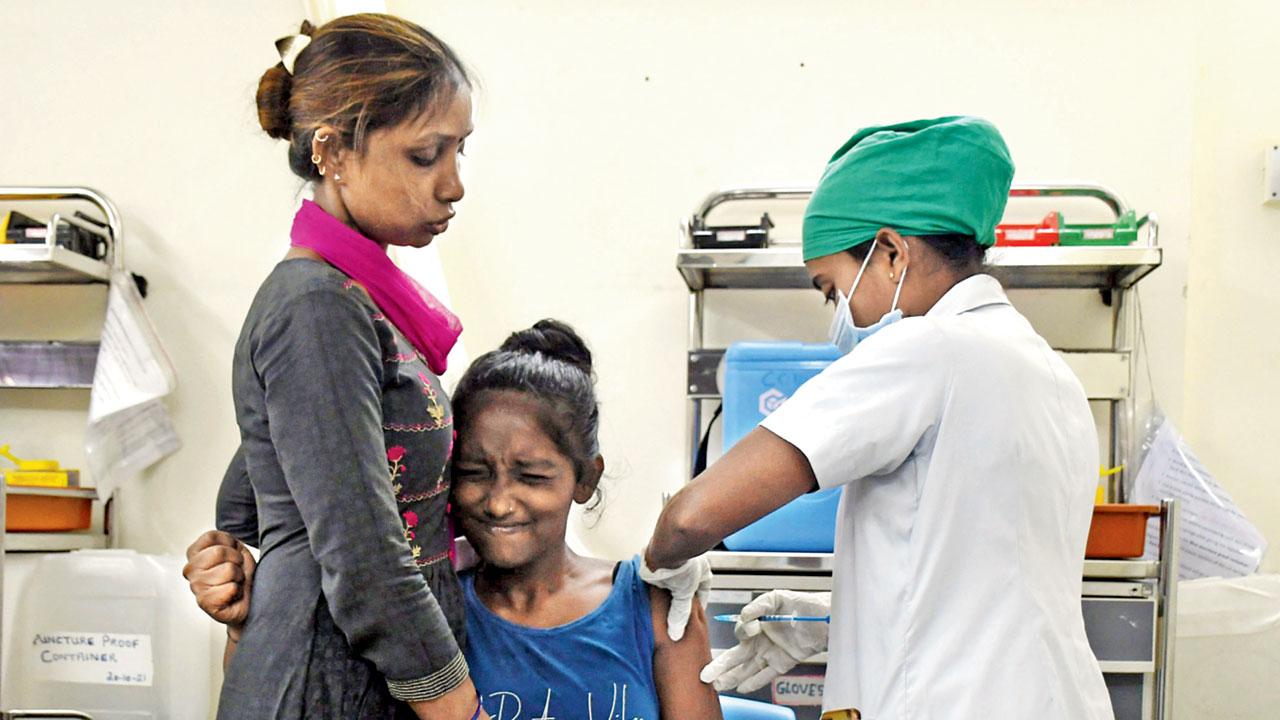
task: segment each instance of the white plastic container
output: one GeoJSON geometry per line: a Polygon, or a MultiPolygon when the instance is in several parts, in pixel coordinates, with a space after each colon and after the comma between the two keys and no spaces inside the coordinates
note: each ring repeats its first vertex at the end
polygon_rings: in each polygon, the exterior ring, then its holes
{"type": "Polygon", "coordinates": [[[1181,582],[1179,586],[1173,688],[1175,716],[1181,718],[1213,718],[1217,720],[1273,720],[1280,715],[1280,623],[1280,574],[1229,578],[1207,578],[1181,582]]]}
{"type": "Polygon", "coordinates": [[[197,610],[181,573],[182,561],[175,557],[142,555],[130,550],[89,550],[43,556],[20,592],[13,627],[7,637],[6,700],[10,709],[73,709],[86,712],[98,720],[200,720],[208,716],[212,687],[210,621],[197,610]]]}

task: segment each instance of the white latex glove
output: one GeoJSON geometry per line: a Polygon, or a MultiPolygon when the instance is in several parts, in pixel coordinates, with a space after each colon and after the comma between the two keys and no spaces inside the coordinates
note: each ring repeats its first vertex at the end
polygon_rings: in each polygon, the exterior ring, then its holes
{"type": "Polygon", "coordinates": [[[825,622],[763,622],[757,619],[764,615],[830,616],[831,594],[773,590],[758,597],[742,609],[735,631],[739,644],[720,655],[702,670],[700,677],[703,682],[711,683],[718,692],[734,689],[742,693],[750,693],[763,687],[776,677],[791,670],[795,665],[827,649],[829,624],[825,622]]]}
{"type": "Polygon", "coordinates": [[[687,561],[678,568],[651,570],[643,560],[640,563],[640,576],[643,581],[653,586],[667,590],[672,598],[667,620],[667,632],[672,641],[678,641],[683,637],[692,609],[692,603],[695,597],[704,608],[707,602],[712,576],[709,560],[704,556],[698,556],[687,561]]]}

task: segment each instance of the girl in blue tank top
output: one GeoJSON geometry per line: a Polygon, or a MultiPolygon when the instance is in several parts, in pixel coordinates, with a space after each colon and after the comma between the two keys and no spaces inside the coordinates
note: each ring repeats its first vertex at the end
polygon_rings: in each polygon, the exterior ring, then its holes
{"type": "MultiPolygon", "coordinates": [[[[706,618],[696,601],[682,640],[671,641],[666,626],[671,596],[640,581],[637,559],[617,564],[576,555],[564,542],[569,512],[574,503],[592,503],[604,468],[597,441],[599,414],[594,392],[590,351],[570,327],[548,319],[508,338],[499,350],[480,356],[462,377],[452,399],[457,436],[453,454],[452,515],[479,557],[479,566],[463,575],[468,644],[464,653],[484,711],[494,720],[722,720],[719,701],[712,686],[702,683],[698,673],[711,660],[706,618]]],[[[202,607],[215,609],[230,584],[192,587],[202,607]]],[[[241,595],[248,597],[250,579],[242,579],[241,595]]]]}
{"type": "Polygon", "coordinates": [[[618,564],[611,592],[603,604],[577,620],[553,627],[532,627],[508,621],[487,607],[476,595],[474,574],[463,575],[472,671],[487,700],[486,707],[493,718],[590,717],[652,720],[661,716],[653,673],[654,638],[648,587],[639,579],[634,560],[618,564]]]}
{"type": "Polygon", "coordinates": [[[604,466],[596,440],[599,415],[594,393],[590,351],[572,329],[561,323],[545,320],[508,338],[499,350],[480,356],[462,377],[452,399],[458,436],[453,459],[453,514],[481,563],[463,576],[467,622],[467,661],[485,709],[493,720],[716,720],[722,717],[717,696],[697,675],[710,658],[706,621],[697,603],[682,641],[670,641],[665,626],[670,596],[643,583],[638,576],[638,559],[616,564],[575,555],[564,542],[570,506],[593,501],[604,466]]]}

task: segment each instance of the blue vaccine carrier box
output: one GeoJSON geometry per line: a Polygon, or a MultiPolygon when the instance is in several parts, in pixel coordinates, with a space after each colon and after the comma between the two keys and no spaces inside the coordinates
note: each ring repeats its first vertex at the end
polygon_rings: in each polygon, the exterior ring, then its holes
{"type": "MultiPolygon", "coordinates": [[[[841,356],[835,345],[792,342],[740,342],[730,346],[726,353],[723,394],[723,447],[726,451],[776,409],[804,383],[841,356]]],[[[806,494],[726,538],[724,546],[733,551],[780,552],[832,552],[834,548],[835,522],[842,488],[834,488],[806,494]]]]}

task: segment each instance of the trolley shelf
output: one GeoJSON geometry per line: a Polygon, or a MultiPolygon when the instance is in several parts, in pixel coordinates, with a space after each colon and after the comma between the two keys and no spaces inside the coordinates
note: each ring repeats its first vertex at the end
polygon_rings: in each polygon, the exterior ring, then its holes
{"type": "Polygon", "coordinates": [[[833,567],[833,555],[829,553],[736,552],[722,551],[711,551],[707,556],[714,572],[767,572],[830,573],[833,567]]]}
{"type": "Polygon", "coordinates": [[[90,342],[36,341],[10,341],[0,340],[0,388],[28,388],[45,389],[68,388],[91,388],[96,367],[99,343],[90,342]]]}
{"type": "Polygon", "coordinates": [[[87,532],[30,533],[8,532],[6,538],[4,552],[61,552],[88,549],[105,549],[108,545],[108,537],[105,533],[85,531],[87,532]]]}
{"type": "MultiPolygon", "coordinates": [[[[714,572],[829,573],[833,568],[833,555],[829,553],[790,553],[713,551],[706,554],[714,572]]],[[[1128,579],[1155,579],[1159,577],[1159,565],[1158,561],[1138,560],[1085,560],[1083,578],[1128,579]]]]}
{"type": "MultiPolygon", "coordinates": [[[[1162,248],[1146,246],[1111,246],[1107,247],[998,247],[989,251],[988,262],[1008,288],[1127,289],[1158,267],[1162,260],[1162,248]]],[[[804,267],[799,247],[775,247],[755,250],[718,250],[682,249],[677,252],[676,266],[690,290],[741,288],[746,289],[812,289],[812,283],[804,267]]]]}
{"type": "Polygon", "coordinates": [[[94,189],[82,186],[66,187],[32,186],[0,186],[0,201],[22,202],[41,201],[84,201],[94,206],[103,218],[103,224],[90,223],[80,218],[55,213],[49,223],[48,238],[44,244],[0,244],[0,284],[83,284],[108,282],[112,268],[124,269],[123,254],[120,244],[123,233],[123,225],[119,212],[111,201],[94,189]],[[55,245],[56,229],[60,223],[74,225],[104,239],[107,247],[105,260],[98,260],[55,245]]]}
{"type": "Polygon", "coordinates": [[[104,283],[108,281],[111,268],[107,263],[93,259],[59,246],[16,244],[0,244],[0,283],[11,284],[77,284],[104,283]]]}

